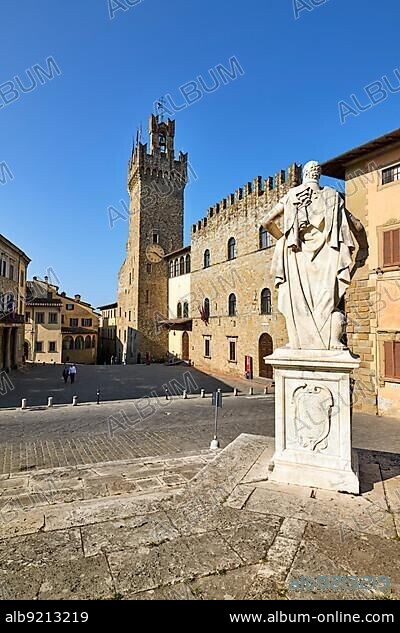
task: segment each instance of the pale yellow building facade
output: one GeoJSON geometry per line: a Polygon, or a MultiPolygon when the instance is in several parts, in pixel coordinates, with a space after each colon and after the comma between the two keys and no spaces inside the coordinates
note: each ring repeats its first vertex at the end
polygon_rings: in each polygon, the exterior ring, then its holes
{"type": "Polygon", "coordinates": [[[169,332],[168,349],[170,362],[174,362],[178,360],[190,361],[192,356],[192,327],[191,308],[192,304],[191,285],[191,247],[188,246],[167,255],[165,258],[168,268],[169,279],[168,282],[168,309],[166,318],[161,321],[160,325],[166,328],[169,332]]]}
{"type": "Polygon", "coordinates": [[[369,257],[364,267],[357,272],[347,296],[346,307],[348,318],[347,332],[350,348],[361,357],[361,367],[355,374],[354,407],[358,410],[385,415],[398,415],[400,411],[400,130],[397,130],[329,161],[323,165],[323,173],[328,176],[345,180],[346,206],[365,225],[369,246],[369,257]]]}
{"type": "Polygon", "coordinates": [[[99,352],[98,356],[100,364],[114,364],[121,354],[122,350],[117,337],[118,302],[113,303],[97,307],[100,312],[99,327],[99,352]]]}
{"type": "Polygon", "coordinates": [[[0,234],[0,369],[8,372],[21,366],[24,361],[24,335],[25,295],[27,270],[30,260],[25,253],[6,238],[0,234]]]}
{"type": "Polygon", "coordinates": [[[99,326],[99,316],[89,303],[83,301],[78,293],[73,298],[67,296],[65,292],[59,293],[58,287],[50,284],[47,278],[42,281],[34,277],[32,281],[28,282],[28,292],[29,298],[26,308],[26,324],[25,347],[28,360],[38,363],[68,363],[93,364],[97,362],[99,326]]]}

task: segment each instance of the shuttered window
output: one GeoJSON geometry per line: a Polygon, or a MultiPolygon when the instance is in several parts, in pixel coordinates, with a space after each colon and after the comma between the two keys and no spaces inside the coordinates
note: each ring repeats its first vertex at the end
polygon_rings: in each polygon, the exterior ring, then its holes
{"type": "Polygon", "coordinates": [[[388,378],[400,379],[400,342],[385,342],[384,346],[385,362],[385,377],[388,378]]]}
{"type": "Polygon", "coordinates": [[[383,265],[386,266],[400,265],[400,228],[392,230],[384,231],[383,236],[383,265]]]}

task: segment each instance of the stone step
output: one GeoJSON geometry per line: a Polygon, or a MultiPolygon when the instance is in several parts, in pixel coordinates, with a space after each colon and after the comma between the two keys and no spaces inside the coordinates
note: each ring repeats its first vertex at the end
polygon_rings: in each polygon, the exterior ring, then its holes
{"type": "Polygon", "coordinates": [[[215,455],[208,450],[196,454],[190,453],[177,457],[170,456],[151,458],[141,458],[116,462],[108,462],[70,468],[57,468],[13,474],[6,478],[0,479],[0,511],[2,516],[7,512],[28,510],[50,505],[120,496],[139,496],[153,492],[169,492],[183,486],[195,476],[215,455]]]}

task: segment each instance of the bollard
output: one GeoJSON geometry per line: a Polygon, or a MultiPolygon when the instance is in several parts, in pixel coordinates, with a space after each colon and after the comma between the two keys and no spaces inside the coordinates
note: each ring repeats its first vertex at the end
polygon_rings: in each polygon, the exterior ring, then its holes
{"type": "Polygon", "coordinates": [[[185,389],[183,392],[183,399],[187,399],[188,397],[187,391],[185,389]]]}
{"type": "Polygon", "coordinates": [[[48,401],[47,405],[48,407],[52,407],[53,405],[53,397],[48,397],[48,401]]]}
{"type": "Polygon", "coordinates": [[[267,395],[268,395],[268,389],[267,385],[264,389],[264,394],[267,395]]]}
{"type": "Polygon", "coordinates": [[[254,395],[254,391],[253,387],[250,387],[249,390],[249,394],[250,396],[254,395]]]}
{"type": "Polygon", "coordinates": [[[101,404],[100,403],[100,389],[97,389],[97,394],[96,392],[97,400],[97,405],[101,404]]]}
{"type": "Polygon", "coordinates": [[[27,407],[27,399],[25,398],[23,399],[22,400],[21,405],[21,409],[26,409],[27,407]]]}
{"type": "Polygon", "coordinates": [[[239,392],[238,388],[234,388],[234,396],[238,396],[239,392]]]}
{"type": "Polygon", "coordinates": [[[165,387],[165,396],[166,400],[169,400],[169,393],[168,388],[165,387]]]}
{"type": "Polygon", "coordinates": [[[78,396],[73,396],[72,406],[73,404],[73,406],[77,406],[78,404],[78,396]]]}
{"type": "Polygon", "coordinates": [[[205,398],[205,390],[203,389],[201,389],[201,398],[205,398]]]}

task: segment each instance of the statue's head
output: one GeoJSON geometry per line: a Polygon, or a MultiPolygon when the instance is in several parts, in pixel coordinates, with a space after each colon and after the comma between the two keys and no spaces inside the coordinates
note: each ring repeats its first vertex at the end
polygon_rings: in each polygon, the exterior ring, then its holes
{"type": "Polygon", "coordinates": [[[315,161],[309,161],[304,165],[303,172],[303,183],[310,182],[319,182],[321,175],[321,166],[319,162],[315,161]]]}

